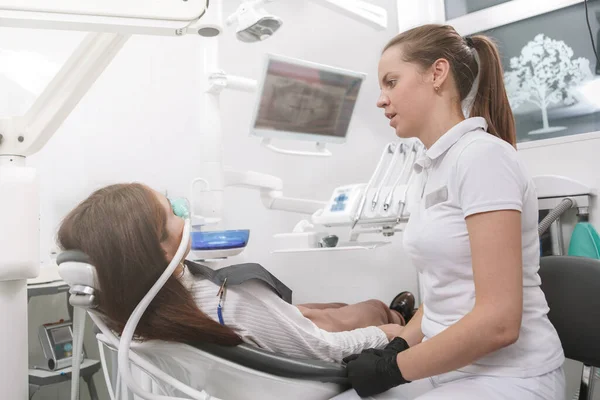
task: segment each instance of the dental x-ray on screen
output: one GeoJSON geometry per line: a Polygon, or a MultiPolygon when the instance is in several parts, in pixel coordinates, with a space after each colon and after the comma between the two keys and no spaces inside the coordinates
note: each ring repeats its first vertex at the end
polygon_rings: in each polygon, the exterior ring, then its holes
{"type": "Polygon", "coordinates": [[[265,71],[260,83],[259,98],[254,118],[252,133],[257,136],[272,138],[282,138],[315,141],[325,143],[344,143],[346,138],[352,115],[361,86],[366,74],[345,70],[334,67],[279,56],[267,55],[265,71]]]}

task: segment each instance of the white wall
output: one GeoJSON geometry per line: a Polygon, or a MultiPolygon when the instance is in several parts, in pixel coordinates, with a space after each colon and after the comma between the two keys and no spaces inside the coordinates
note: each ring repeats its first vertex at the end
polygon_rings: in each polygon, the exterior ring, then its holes
{"type": "MultiPolygon", "coordinates": [[[[112,182],[139,181],[174,194],[185,195],[190,179],[203,174],[198,168],[202,113],[199,94],[202,75],[201,39],[195,37],[175,38],[134,37],[127,44],[43,150],[30,158],[29,164],[37,167],[41,177],[42,205],[41,212],[42,262],[48,264],[57,226],[65,214],[95,188],[112,182]]],[[[312,2],[281,0],[268,6],[269,10],[285,20],[281,31],[264,43],[246,44],[237,41],[230,29],[221,38],[221,67],[229,73],[259,79],[264,52],[271,52],[365,72],[368,77],[361,94],[347,144],[329,146],[335,155],[327,160],[318,160],[286,157],[260,148],[258,139],[247,136],[255,97],[245,93],[224,92],[222,96],[225,164],[240,169],[249,169],[275,175],[283,178],[285,195],[326,200],[337,185],[367,181],[384,145],[395,137],[375,103],[378,93],[376,66],[381,47],[397,32],[395,0],[372,1],[389,9],[389,30],[379,32],[312,2]]],[[[296,302],[338,301],[351,302],[372,298],[388,301],[401,290],[416,291],[416,277],[400,246],[400,236],[393,238],[394,244],[377,250],[344,253],[275,255],[270,253],[272,234],[290,231],[302,216],[265,210],[257,193],[242,189],[227,189],[226,194],[226,228],[251,228],[251,241],[244,254],[231,262],[255,261],[263,264],[293,289],[296,302]]],[[[30,346],[33,353],[38,352],[37,331],[39,324],[65,317],[64,296],[32,299],[30,306],[30,346]]],[[[54,54],[58,51],[61,35],[43,32],[30,39],[31,32],[1,32],[18,49],[20,45],[54,54]]],[[[68,398],[68,384],[39,391],[37,399],[68,398]]],[[[91,333],[86,340],[88,352],[97,356],[91,333]]],[[[225,0],[225,15],[233,11],[238,1],[225,0]]],[[[102,380],[99,373],[95,382],[100,386],[102,380]]]]}

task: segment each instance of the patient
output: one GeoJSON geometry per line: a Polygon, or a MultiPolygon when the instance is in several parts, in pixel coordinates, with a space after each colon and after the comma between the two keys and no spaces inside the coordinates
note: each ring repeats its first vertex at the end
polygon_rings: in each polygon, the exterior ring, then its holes
{"type": "MultiPolygon", "coordinates": [[[[245,341],[260,348],[294,357],[340,362],[345,357],[369,348],[382,348],[393,338],[399,335],[405,322],[411,317],[413,304],[406,308],[406,299],[413,301],[411,293],[405,292],[396,297],[405,302],[393,310],[381,301],[371,300],[351,305],[341,303],[292,305],[283,300],[262,282],[253,280],[227,288],[222,313],[224,326],[219,323],[217,312],[219,286],[200,276],[193,274],[181,263],[174,275],[170,278],[152,302],[137,326],[136,338],[143,340],[154,339],[190,343],[207,342],[225,345],[236,345],[245,341]]],[[[173,213],[169,200],[161,194],[140,183],[112,185],[96,191],[69,213],[61,224],[58,234],[58,241],[63,250],[80,250],[86,253],[95,265],[100,289],[97,294],[99,312],[103,314],[109,327],[120,333],[135,307],[162,273],[174,256],[182,237],[184,221],[173,213]]]]}

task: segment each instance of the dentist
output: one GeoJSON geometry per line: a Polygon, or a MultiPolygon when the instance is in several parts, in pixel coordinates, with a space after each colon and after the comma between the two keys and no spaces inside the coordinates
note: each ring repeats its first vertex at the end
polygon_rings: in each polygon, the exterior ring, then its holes
{"type": "Polygon", "coordinates": [[[346,358],[349,377],[355,392],[339,395],[346,399],[369,396],[388,391],[379,398],[432,400],[437,399],[486,400],[561,400],[565,399],[564,355],[557,333],[547,317],[548,306],[540,285],[539,269],[538,210],[536,192],[531,178],[519,160],[515,147],[515,124],[504,86],[502,68],[496,45],[485,36],[461,37],[451,26],[425,25],[402,33],[391,40],[382,53],[378,69],[381,93],[377,106],[382,108],[399,137],[418,137],[428,150],[415,166],[417,172],[424,175],[422,197],[412,213],[404,234],[404,245],[420,275],[423,288],[422,305],[401,334],[382,350],[370,349],[346,358]],[[465,119],[462,107],[472,101],[469,118],[465,119]]]}

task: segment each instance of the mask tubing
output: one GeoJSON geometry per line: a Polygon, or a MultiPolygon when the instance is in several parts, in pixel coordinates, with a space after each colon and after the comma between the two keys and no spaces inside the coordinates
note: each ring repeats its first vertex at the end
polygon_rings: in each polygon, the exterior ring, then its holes
{"type": "Polygon", "coordinates": [[[145,391],[134,381],[131,371],[131,366],[129,360],[130,345],[137,325],[143,314],[151,302],[173,273],[184,257],[190,237],[191,222],[188,218],[185,222],[182,240],[174,257],[166,269],[157,281],[136,307],[126,324],[120,339],[118,354],[118,365],[119,373],[122,378],[123,383],[135,394],[146,400],[186,400],[186,399],[167,396],[156,395],[145,391]]]}

